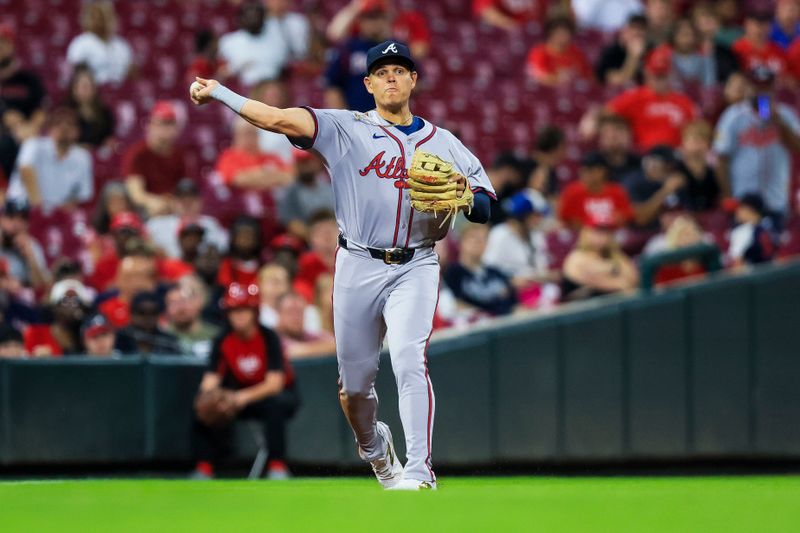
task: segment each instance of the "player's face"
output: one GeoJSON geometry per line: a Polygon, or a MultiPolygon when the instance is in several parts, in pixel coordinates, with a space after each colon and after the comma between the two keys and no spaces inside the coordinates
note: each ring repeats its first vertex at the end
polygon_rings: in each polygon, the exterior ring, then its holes
{"type": "Polygon", "coordinates": [[[374,69],[365,79],[365,85],[369,93],[373,95],[377,106],[389,109],[398,109],[407,103],[415,86],[417,78],[417,73],[402,65],[392,64],[386,64],[374,69]]]}

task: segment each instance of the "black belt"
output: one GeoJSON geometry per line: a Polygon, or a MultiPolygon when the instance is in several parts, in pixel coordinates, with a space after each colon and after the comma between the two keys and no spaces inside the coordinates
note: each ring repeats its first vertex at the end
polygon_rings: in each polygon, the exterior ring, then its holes
{"type": "MultiPolygon", "coordinates": [[[[363,247],[368,251],[372,258],[383,260],[387,264],[404,264],[409,262],[413,257],[416,250],[413,248],[396,248],[380,249],[367,247],[363,247]]],[[[345,249],[348,249],[348,241],[340,234],[338,238],[339,247],[340,246],[345,249]]]]}

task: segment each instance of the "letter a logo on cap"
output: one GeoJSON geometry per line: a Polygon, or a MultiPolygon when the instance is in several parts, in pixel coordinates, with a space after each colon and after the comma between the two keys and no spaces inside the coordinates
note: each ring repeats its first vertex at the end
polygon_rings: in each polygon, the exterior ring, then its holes
{"type": "Polygon", "coordinates": [[[399,53],[394,42],[385,48],[381,53],[384,55],[388,53],[390,51],[394,53],[399,53]]]}

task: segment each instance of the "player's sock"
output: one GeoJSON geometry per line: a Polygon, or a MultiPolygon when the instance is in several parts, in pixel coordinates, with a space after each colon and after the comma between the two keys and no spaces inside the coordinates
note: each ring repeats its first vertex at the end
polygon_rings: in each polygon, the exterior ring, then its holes
{"type": "Polygon", "coordinates": [[[196,466],[195,470],[201,473],[210,477],[214,477],[214,468],[211,462],[205,461],[199,461],[196,466]]]}

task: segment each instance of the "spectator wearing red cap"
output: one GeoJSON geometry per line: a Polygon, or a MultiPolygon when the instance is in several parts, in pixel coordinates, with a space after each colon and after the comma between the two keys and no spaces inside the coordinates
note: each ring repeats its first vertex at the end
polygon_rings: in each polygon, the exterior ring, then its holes
{"type": "MultiPolygon", "coordinates": [[[[223,300],[228,326],[213,343],[209,364],[199,388],[202,393],[222,388],[233,391],[234,408],[238,419],[257,419],[263,421],[269,455],[267,465],[269,479],[285,479],[290,476],[286,463],[286,425],[298,406],[293,369],[284,356],[280,339],[274,331],[259,325],[257,320],[259,300],[258,286],[234,283],[227,290],[223,300]]],[[[214,464],[222,458],[225,446],[232,436],[231,426],[211,428],[197,420],[194,425],[197,442],[197,465],[192,477],[206,479],[214,477],[214,464]]]]}
{"type": "Polygon", "coordinates": [[[744,25],[744,35],[733,44],[732,49],[738,58],[740,67],[743,71],[748,72],[758,67],[765,67],[772,71],[776,77],[782,76],[787,69],[784,51],[781,47],[770,41],[770,31],[771,13],[764,11],[751,11],[746,15],[744,25]]]}
{"type": "Polygon", "coordinates": [[[509,31],[518,30],[529,22],[543,20],[548,3],[542,0],[473,0],[473,13],[486,24],[509,31]]]}
{"type": "Polygon", "coordinates": [[[563,190],[559,210],[559,218],[569,227],[577,229],[589,223],[591,219],[602,219],[608,221],[617,227],[623,226],[633,219],[634,213],[627,193],[621,185],[609,181],[609,169],[604,157],[598,153],[591,153],[586,156],[581,163],[579,174],[579,180],[571,183],[563,190]]]}
{"type": "Polygon", "coordinates": [[[334,210],[334,196],[330,179],[324,171],[321,159],[312,151],[296,150],[296,179],[286,190],[283,200],[279,204],[279,215],[281,223],[287,228],[289,232],[304,239],[307,238],[307,224],[312,214],[323,209],[334,210]]]}
{"type": "Polygon", "coordinates": [[[37,325],[30,325],[23,332],[26,350],[34,357],[59,357],[66,354],[79,354],[84,350],[80,333],[80,328],[94,297],[91,291],[80,282],[68,279],[54,284],[49,294],[49,305],[52,312],[53,320],[51,324],[37,325]]]}
{"type": "Polygon", "coordinates": [[[145,209],[150,216],[168,213],[170,197],[178,182],[187,175],[184,151],[176,145],[180,131],[177,122],[177,115],[174,105],[168,101],[158,101],[153,107],[144,138],[130,147],[123,157],[122,171],[130,197],[138,205],[145,209]]]}
{"type": "Polygon", "coordinates": [[[582,300],[611,293],[633,290],[637,286],[639,278],[635,263],[620,250],[614,234],[614,224],[612,220],[592,217],[582,229],[576,245],[566,258],[562,270],[562,301],[582,300]]]}
{"type": "Polygon", "coordinates": [[[189,220],[195,221],[203,230],[202,244],[215,246],[219,251],[226,251],[228,246],[228,235],[226,231],[215,217],[204,213],[203,199],[196,181],[190,178],[183,178],[177,184],[170,200],[170,213],[153,217],[146,222],[146,229],[154,245],[168,257],[180,258],[184,255],[179,242],[180,228],[183,222],[189,220]]]}
{"type": "MultiPolygon", "coordinates": [[[[646,81],[645,85],[630,89],[609,101],[605,106],[605,111],[621,116],[631,124],[634,142],[639,151],[645,151],[653,146],[661,144],[676,147],[680,144],[683,127],[694,119],[698,113],[696,106],[688,96],[671,90],[669,78],[672,71],[672,53],[668,47],[659,47],[648,55],[645,66],[646,81]]],[[[590,110],[584,118],[581,125],[584,135],[594,136],[602,112],[598,110],[590,110]]]]}
{"type": "Polygon", "coordinates": [[[335,354],[336,348],[333,335],[326,331],[309,332],[306,328],[306,322],[307,310],[310,306],[306,300],[297,293],[289,292],[280,298],[277,305],[278,319],[276,330],[281,339],[288,358],[293,360],[320,357],[326,357],[335,354]]]}
{"type": "Polygon", "coordinates": [[[323,273],[332,274],[334,269],[336,249],[338,245],[339,230],[334,213],[327,210],[322,210],[314,214],[309,221],[308,239],[310,250],[301,256],[298,263],[298,270],[294,283],[294,290],[305,298],[308,303],[314,302],[314,295],[317,279],[323,273]]]}
{"type": "Polygon", "coordinates": [[[22,67],[22,63],[15,53],[15,45],[16,33],[10,24],[0,24],[0,123],[6,127],[0,129],[0,178],[8,179],[12,172],[20,143],[36,135],[44,122],[45,118],[43,107],[46,96],[46,91],[38,75],[22,67]]]}
{"type": "Polygon", "coordinates": [[[81,14],[81,26],[84,31],[71,41],[67,49],[67,60],[70,65],[86,64],[91,70],[96,81],[100,84],[119,84],[127,78],[131,69],[132,53],[130,46],[124,39],[116,35],[117,22],[112,1],[98,1],[84,4],[81,14]]]}
{"type": "Polygon", "coordinates": [[[783,49],[788,49],[791,43],[800,37],[800,1],[796,0],[778,0],[775,10],[775,15],[770,34],[770,40],[783,49]]]}
{"type": "Polygon", "coordinates": [[[14,173],[12,174],[7,194],[9,198],[26,199],[32,207],[41,207],[46,210],[61,208],[71,209],[92,199],[94,192],[93,166],[91,154],[84,148],[77,145],[79,126],[77,114],[71,108],[58,108],[51,113],[48,120],[48,136],[30,138],[22,144],[14,173]]]}
{"type": "Polygon", "coordinates": [[[117,260],[117,266],[113,283],[106,292],[99,295],[97,299],[98,308],[111,322],[115,327],[120,328],[127,326],[130,321],[130,304],[135,295],[141,292],[152,291],[156,290],[158,286],[158,261],[153,248],[140,238],[136,237],[129,240],[126,244],[121,258],[117,260]]]}
{"type": "Polygon", "coordinates": [[[564,86],[579,80],[591,80],[593,75],[587,58],[574,42],[575,25],[568,16],[550,18],[545,25],[545,41],[531,49],[527,58],[527,67],[528,75],[538,83],[542,85],[554,87],[564,86]]]}
{"type": "Polygon", "coordinates": [[[351,2],[337,12],[331,20],[325,34],[332,43],[340,43],[351,36],[359,33],[358,18],[362,13],[379,12],[386,12],[391,22],[391,33],[394,38],[408,45],[413,57],[419,60],[427,56],[430,48],[431,38],[426,19],[419,13],[415,11],[397,11],[391,0],[351,0],[351,2]]]}
{"type": "Polygon", "coordinates": [[[116,214],[111,220],[109,227],[114,246],[110,248],[101,250],[102,255],[96,261],[93,272],[89,278],[89,284],[97,290],[102,291],[106,290],[116,277],[120,259],[124,255],[127,242],[135,237],[142,237],[144,233],[144,227],[138,215],[130,211],[123,211],[116,214]]]}
{"type": "Polygon", "coordinates": [[[87,318],[81,327],[81,332],[85,354],[91,357],[98,357],[102,358],[115,357],[125,354],[134,354],[136,347],[134,341],[122,333],[118,332],[111,322],[101,313],[95,313],[87,318]]]}

